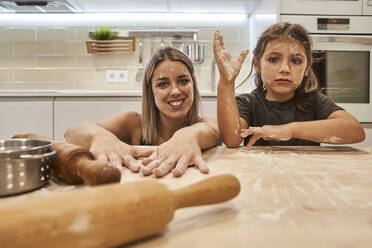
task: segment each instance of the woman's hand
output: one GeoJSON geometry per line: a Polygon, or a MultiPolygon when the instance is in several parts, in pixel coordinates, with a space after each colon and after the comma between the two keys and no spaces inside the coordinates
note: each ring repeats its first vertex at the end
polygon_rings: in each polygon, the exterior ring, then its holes
{"type": "Polygon", "coordinates": [[[242,129],[241,132],[241,136],[244,138],[250,135],[252,135],[247,145],[248,146],[253,146],[256,142],[258,140],[262,138],[262,139],[266,140],[285,141],[289,140],[294,137],[293,136],[293,132],[291,126],[292,125],[287,124],[283,125],[265,125],[261,127],[250,127],[247,129],[242,129]]]}
{"type": "Polygon", "coordinates": [[[248,54],[248,48],[242,51],[237,59],[232,59],[231,55],[224,46],[223,37],[219,31],[215,31],[213,46],[214,50],[214,55],[220,74],[220,78],[221,82],[225,83],[234,84],[235,80],[239,73],[243,62],[248,54]]]}
{"type": "Polygon", "coordinates": [[[141,170],[144,175],[150,175],[154,173],[156,177],[162,177],[172,171],[175,177],[181,176],[184,174],[188,167],[193,165],[199,169],[203,173],[208,173],[209,169],[206,164],[202,157],[201,150],[200,146],[196,140],[180,133],[176,132],[173,137],[156,148],[155,152],[148,158],[143,160],[142,163],[145,167],[141,170]]]}
{"type": "Polygon", "coordinates": [[[105,136],[100,138],[97,140],[93,141],[89,151],[94,155],[95,159],[103,161],[107,161],[111,164],[118,167],[124,166],[128,168],[134,172],[138,172],[141,167],[141,163],[137,159],[141,157],[147,157],[151,155],[154,151],[155,147],[136,146],[132,146],[125,143],[121,141],[114,136],[105,136]]]}

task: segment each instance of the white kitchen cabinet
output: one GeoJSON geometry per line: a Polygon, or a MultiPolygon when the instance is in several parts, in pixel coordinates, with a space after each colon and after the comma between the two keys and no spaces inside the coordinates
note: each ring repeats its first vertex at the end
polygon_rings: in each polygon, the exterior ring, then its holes
{"type": "Polygon", "coordinates": [[[215,96],[203,96],[202,98],[200,110],[200,113],[202,117],[217,117],[217,97],[215,96]]]}
{"type": "Polygon", "coordinates": [[[67,128],[78,121],[86,120],[95,121],[105,119],[117,113],[130,111],[141,112],[141,97],[57,97],[54,103],[54,138],[57,140],[64,140],[64,133],[67,128]]]}
{"type": "Polygon", "coordinates": [[[128,13],[132,12],[153,13],[169,13],[192,12],[196,11],[200,13],[206,12],[209,13],[251,13],[262,0],[234,0],[232,4],[230,0],[220,0],[211,2],[211,0],[190,0],[186,1],[180,0],[159,0],[155,1],[151,0],[139,0],[135,1],[129,0],[109,0],[103,1],[81,0],[76,0],[72,1],[69,1],[70,5],[83,12],[88,13],[101,13],[124,12],[128,13]]]}
{"type": "Polygon", "coordinates": [[[363,1],[351,0],[352,1],[338,0],[329,1],[317,0],[280,0],[280,14],[300,14],[323,15],[362,15],[363,1]]]}
{"type": "Polygon", "coordinates": [[[10,97],[12,98],[1,97],[0,100],[0,139],[8,139],[17,134],[30,132],[39,134],[44,136],[53,137],[53,97],[25,97],[10,97]]]}
{"type": "Polygon", "coordinates": [[[358,144],[355,145],[366,146],[372,146],[372,124],[370,123],[368,124],[364,124],[362,125],[364,129],[366,135],[366,139],[362,142],[358,144]]]}

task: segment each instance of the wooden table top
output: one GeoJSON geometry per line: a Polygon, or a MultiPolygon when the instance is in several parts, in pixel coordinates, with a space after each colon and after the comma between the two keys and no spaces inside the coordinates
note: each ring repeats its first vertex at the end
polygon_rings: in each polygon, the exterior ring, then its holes
{"type": "MultiPolygon", "coordinates": [[[[151,248],[168,247],[276,247],[372,247],[372,147],[322,146],[320,147],[255,147],[248,150],[244,148],[228,149],[224,147],[219,147],[206,151],[203,155],[210,169],[210,173],[206,175],[193,168],[189,168],[185,174],[179,178],[169,175],[159,179],[171,189],[176,189],[218,174],[230,173],[238,177],[241,183],[241,193],[231,201],[214,205],[180,209],[176,211],[173,219],[163,232],[155,236],[129,244],[125,247],[151,248]]],[[[54,190],[79,190],[74,186],[53,185],[32,193],[14,197],[0,199],[0,204],[7,201],[15,201],[54,190]]],[[[122,183],[144,179],[143,175],[123,169],[122,183]]]]}
{"type": "MultiPolygon", "coordinates": [[[[241,192],[237,197],[227,203],[177,210],[173,220],[164,232],[155,237],[137,242],[128,246],[141,248],[172,247],[301,247],[372,247],[372,147],[359,147],[331,146],[329,147],[264,147],[248,150],[244,148],[228,149],[220,147],[209,150],[204,155],[210,169],[208,176],[225,173],[235,174],[241,182],[241,192]]],[[[194,168],[190,168],[182,178],[175,178],[170,175],[160,179],[172,189],[184,186],[207,176],[200,173],[194,168]]],[[[123,180],[137,180],[138,176],[127,172],[123,180]]]]}

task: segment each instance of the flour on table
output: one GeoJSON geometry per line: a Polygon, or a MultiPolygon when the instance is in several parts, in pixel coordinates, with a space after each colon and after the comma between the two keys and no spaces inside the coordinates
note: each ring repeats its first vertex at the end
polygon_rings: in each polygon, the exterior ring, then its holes
{"type": "Polygon", "coordinates": [[[271,220],[276,221],[278,221],[283,213],[286,211],[286,208],[280,208],[282,209],[277,209],[273,212],[268,212],[266,213],[264,212],[257,214],[258,217],[271,220]]]}
{"type": "Polygon", "coordinates": [[[90,218],[88,215],[82,214],[83,215],[79,215],[72,223],[69,228],[70,233],[71,232],[75,232],[79,233],[80,232],[84,232],[88,230],[90,225],[90,218]]]}

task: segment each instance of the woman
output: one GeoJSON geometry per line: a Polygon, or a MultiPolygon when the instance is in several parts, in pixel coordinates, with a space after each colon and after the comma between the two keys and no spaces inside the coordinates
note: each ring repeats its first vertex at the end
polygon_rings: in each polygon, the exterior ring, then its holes
{"type": "Polygon", "coordinates": [[[125,112],[96,123],[85,121],[77,123],[68,129],[65,134],[66,141],[87,148],[92,152],[96,159],[108,161],[117,166],[123,165],[135,172],[141,171],[145,176],[154,173],[156,177],[161,177],[172,171],[175,176],[180,176],[184,174],[189,165],[194,165],[203,173],[208,173],[208,168],[201,155],[201,151],[217,145],[219,141],[219,135],[217,123],[214,118],[206,119],[200,119],[198,115],[199,105],[199,94],[193,66],[191,61],[183,52],[171,47],[166,47],[155,53],[146,68],[143,82],[142,115],[135,112],[125,112]],[[142,161],[142,170],[141,163],[136,159],[140,157],[149,157],[142,161]],[[153,145],[158,147],[137,146],[139,145],[153,145]]]}

